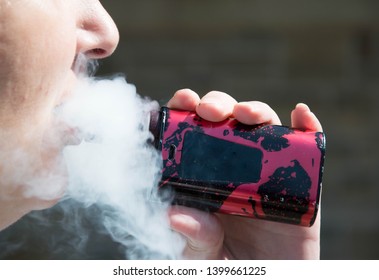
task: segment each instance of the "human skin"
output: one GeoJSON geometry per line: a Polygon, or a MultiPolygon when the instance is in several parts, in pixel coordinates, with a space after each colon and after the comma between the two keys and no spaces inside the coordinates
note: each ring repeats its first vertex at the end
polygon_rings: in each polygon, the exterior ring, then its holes
{"type": "MultiPolygon", "coordinates": [[[[320,210],[313,227],[303,227],[268,221],[251,219],[227,215],[207,214],[196,209],[177,206],[170,209],[169,218],[173,229],[183,234],[187,241],[182,257],[190,259],[320,259],[320,210]]],[[[230,96],[224,93],[214,91],[207,94],[201,99],[196,93],[188,89],[184,89],[177,92],[168,103],[169,107],[194,111],[203,118],[213,121],[221,121],[232,116],[243,123],[252,125],[261,123],[279,125],[281,124],[279,117],[268,105],[257,101],[239,103],[230,96]]],[[[322,131],[321,125],[316,117],[305,104],[299,103],[291,113],[291,125],[295,128],[313,131],[322,131]]]]}
{"type": "MultiPolygon", "coordinates": [[[[66,186],[66,168],[61,157],[64,146],[77,143],[72,130],[54,120],[54,109],[62,103],[70,94],[78,79],[77,60],[78,55],[82,54],[91,59],[100,59],[109,56],[116,48],[119,38],[116,26],[99,2],[94,0],[0,0],[0,230],[5,228],[29,212],[47,208],[58,202],[66,186]],[[30,181],[38,177],[37,183],[30,181]]],[[[243,219],[237,217],[208,214],[197,210],[183,207],[173,207],[169,213],[171,227],[185,236],[187,240],[187,245],[184,251],[184,258],[203,259],[238,258],[247,259],[284,259],[319,258],[319,244],[320,214],[312,228],[304,228],[264,221],[243,219]]],[[[257,101],[239,103],[229,95],[221,92],[210,92],[201,99],[198,94],[188,89],[184,89],[177,92],[167,105],[173,108],[195,111],[206,120],[217,121],[232,117],[246,124],[264,123],[271,124],[280,124],[280,119],[268,105],[257,101]]],[[[321,125],[305,104],[299,104],[292,113],[292,126],[297,128],[321,131],[321,125]]]]}
{"type": "Polygon", "coordinates": [[[97,0],[0,0],[0,201],[0,231],[30,211],[47,208],[55,204],[61,196],[66,185],[66,169],[62,161],[62,151],[64,146],[76,141],[69,128],[56,123],[53,112],[70,94],[76,83],[78,74],[75,70],[76,59],[80,53],[91,59],[99,59],[109,56],[117,46],[119,38],[118,31],[113,21],[97,0]]]}

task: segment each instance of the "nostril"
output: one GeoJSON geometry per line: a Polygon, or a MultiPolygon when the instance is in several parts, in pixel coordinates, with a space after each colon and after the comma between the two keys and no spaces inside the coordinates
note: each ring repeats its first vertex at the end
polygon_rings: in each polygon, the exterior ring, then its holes
{"type": "Polygon", "coordinates": [[[94,59],[99,59],[104,58],[108,56],[108,51],[102,48],[94,48],[84,52],[84,53],[87,58],[94,59]]]}
{"type": "Polygon", "coordinates": [[[107,51],[101,48],[95,48],[91,50],[86,53],[89,57],[97,59],[98,58],[102,58],[107,56],[107,51]]]}

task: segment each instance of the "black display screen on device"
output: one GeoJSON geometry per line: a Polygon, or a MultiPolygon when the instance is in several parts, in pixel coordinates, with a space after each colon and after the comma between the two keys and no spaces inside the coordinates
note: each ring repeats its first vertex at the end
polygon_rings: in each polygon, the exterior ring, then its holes
{"type": "Polygon", "coordinates": [[[189,131],[185,133],[179,170],[179,176],[183,179],[193,180],[205,182],[209,181],[243,183],[251,183],[258,182],[260,178],[262,166],[262,159],[263,155],[262,151],[256,148],[250,147],[197,132],[189,131]]]}

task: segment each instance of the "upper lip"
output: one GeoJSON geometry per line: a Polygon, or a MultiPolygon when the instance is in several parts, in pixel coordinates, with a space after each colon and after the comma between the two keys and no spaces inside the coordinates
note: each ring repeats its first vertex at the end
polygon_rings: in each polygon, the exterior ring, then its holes
{"type": "Polygon", "coordinates": [[[72,69],[76,75],[83,76],[89,76],[93,75],[96,72],[98,64],[96,59],[91,59],[84,54],[82,53],[78,53],[77,55],[76,53],[74,60],[73,59],[72,69]]]}

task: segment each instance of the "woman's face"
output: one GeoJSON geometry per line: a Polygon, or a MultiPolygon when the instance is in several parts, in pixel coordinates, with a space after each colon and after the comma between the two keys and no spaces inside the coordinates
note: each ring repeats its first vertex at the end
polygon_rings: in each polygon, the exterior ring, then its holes
{"type": "Polygon", "coordinates": [[[53,186],[50,195],[37,199],[33,193],[29,191],[28,181],[36,176],[60,178],[55,185],[61,188],[65,185],[64,168],[60,159],[63,146],[69,144],[71,138],[66,135],[68,131],[55,122],[53,112],[70,94],[77,80],[74,66],[78,54],[84,54],[89,58],[98,59],[110,55],[114,50],[118,42],[118,31],[113,21],[97,0],[0,0],[0,231],[3,224],[11,223],[15,219],[31,210],[44,208],[55,202],[62,190],[53,186]],[[13,209],[13,213],[5,213],[5,205],[13,209]],[[55,133],[61,130],[62,136],[55,133]],[[25,165],[32,168],[20,168],[25,165]],[[62,141],[55,141],[60,137],[62,141]]]}

